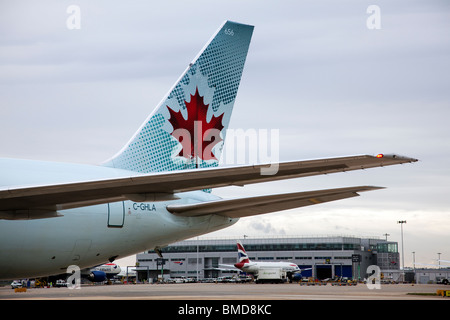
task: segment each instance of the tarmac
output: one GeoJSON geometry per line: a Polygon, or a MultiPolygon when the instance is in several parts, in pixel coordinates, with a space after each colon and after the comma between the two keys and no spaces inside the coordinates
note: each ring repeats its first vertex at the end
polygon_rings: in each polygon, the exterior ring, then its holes
{"type": "Polygon", "coordinates": [[[450,290],[450,286],[436,285],[387,284],[378,289],[369,289],[364,283],[353,286],[333,286],[329,284],[320,286],[310,286],[295,284],[288,284],[184,283],[175,284],[82,285],[80,289],[56,288],[33,288],[23,292],[16,292],[8,286],[0,288],[0,307],[3,302],[3,310],[10,309],[25,315],[31,312],[58,317],[65,316],[87,315],[91,318],[110,316],[121,316],[137,318],[164,317],[171,319],[234,319],[274,319],[279,320],[284,317],[301,316],[329,317],[338,315],[342,316],[402,318],[432,313],[437,317],[445,318],[450,298],[435,295],[438,290],[450,290]],[[54,311],[59,309],[62,313],[54,311]]]}
{"type": "Polygon", "coordinates": [[[80,289],[57,288],[31,288],[24,292],[15,292],[10,286],[0,287],[0,300],[198,300],[202,301],[213,300],[219,301],[250,300],[387,300],[439,300],[450,301],[450,297],[443,297],[434,295],[439,290],[450,290],[450,286],[434,284],[382,284],[380,289],[370,289],[364,284],[359,284],[355,286],[333,286],[329,284],[320,286],[308,286],[295,283],[274,284],[198,283],[183,283],[181,284],[154,284],[82,285],[80,289]]]}

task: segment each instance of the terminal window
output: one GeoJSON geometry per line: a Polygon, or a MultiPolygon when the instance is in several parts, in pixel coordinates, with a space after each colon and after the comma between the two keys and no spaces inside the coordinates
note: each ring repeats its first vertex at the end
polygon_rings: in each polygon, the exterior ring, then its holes
{"type": "Polygon", "coordinates": [[[397,243],[378,243],[377,246],[377,251],[380,253],[396,253],[398,252],[398,248],[397,243]]]}

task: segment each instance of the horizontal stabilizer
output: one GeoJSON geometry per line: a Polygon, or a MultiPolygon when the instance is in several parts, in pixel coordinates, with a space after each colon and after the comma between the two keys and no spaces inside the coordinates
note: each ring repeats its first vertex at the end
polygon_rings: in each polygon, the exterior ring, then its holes
{"type": "Polygon", "coordinates": [[[363,186],[358,187],[353,187],[303,192],[301,192],[242,198],[236,199],[220,200],[191,204],[175,204],[167,206],[167,210],[175,215],[186,216],[198,216],[212,214],[216,214],[233,218],[238,218],[290,209],[317,204],[348,198],[352,197],[359,196],[358,192],[382,189],[381,187],[363,186]]]}

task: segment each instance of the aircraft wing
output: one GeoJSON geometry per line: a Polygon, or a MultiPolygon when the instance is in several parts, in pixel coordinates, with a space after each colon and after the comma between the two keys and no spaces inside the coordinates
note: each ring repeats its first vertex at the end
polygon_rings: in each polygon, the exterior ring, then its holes
{"type": "Polygon", "coordinates": [[[3,211],[0,217],[14,219],[20,210],[28,211],[29,218],[37,218],[44,211],[52,211],[143,197],[148,194],[152,196],[173,199],[173,193],[236,185],[241,186],[247,184],[341,172],[415,162],[417,159],[392,155],[377,156],[363,155],[356,156],[278,163],[276,172],[271,171],[274,164],[252,165],[230,167],[208,168],[134,175],[134,176],[106,179],[27,187],[12,187],[5,189],[0,189],[0,211],[3,211]]]}
{"type": "Polygon", "coordinates": [[[232,218],[236,218],[268,213],[332,201],[358,196],[360,195],[356,192],[360,192],[381,189],[380,187],[373,187],[365,186],[361,187],[356,187],[332,189],[315,191],[301,192],[264,196],[250,197],[235,199],[227,199],[191,204],[172,204],[167,206],[167,210],[175,215],[188,216],[197,216],[211,214],[216,214],[226,216],[232,218]]]}
{"type": "Polygon", "coordinates": [[[233,265],[222,264],[218,264],[219,268],[214,268],[214,270],[225,271],[241,271],[241,270],[237,268],[233,265]]]}

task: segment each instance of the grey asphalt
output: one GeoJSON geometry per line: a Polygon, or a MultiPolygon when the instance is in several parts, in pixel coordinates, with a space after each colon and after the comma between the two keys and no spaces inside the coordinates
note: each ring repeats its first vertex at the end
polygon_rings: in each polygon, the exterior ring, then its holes
{"type": "Polygon", "coordinates": [[[0,300],[128,300],[249,300],[444,300],[450,301],[450,296],[448,298],[430,295],[440,290],[450,290],[450,286],[440,285],[431,285],[391,284],[381,285],[381,289],[368,289],[365,284],[359,284],[355,286],[333,286],[329,284],[324,286],[308,286],[296,284],[244,284],[186,283],[184,284],[148,284],[106,285],[84,285],[79,289],[57,288],[32,288],[24,292],[15,292],[8,286],[0,288],[0,300]]]}

